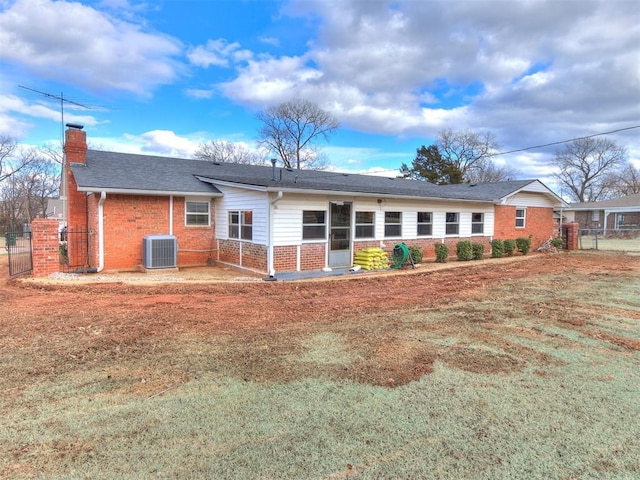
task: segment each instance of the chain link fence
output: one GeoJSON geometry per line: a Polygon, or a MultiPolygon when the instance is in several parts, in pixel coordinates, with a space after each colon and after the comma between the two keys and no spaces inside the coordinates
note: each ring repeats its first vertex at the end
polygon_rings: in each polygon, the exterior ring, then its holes
{"type": "Polygon", "coordinates": [[[598,229],[581,229],[579,239],[579,248],[582,250],[622,251],[629,252],[640,252],[640,228],[629,228],[627,229],[612,230],[598,229]]]}

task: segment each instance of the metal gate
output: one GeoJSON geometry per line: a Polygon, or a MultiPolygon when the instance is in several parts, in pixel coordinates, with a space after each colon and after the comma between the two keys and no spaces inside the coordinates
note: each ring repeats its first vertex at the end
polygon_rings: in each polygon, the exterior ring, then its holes
{"type": "Polygon", "coordinates": [[[12,277],[31,274],[33,268],[32,253],[32,236],[30,231],[22,232],[5,232],[5,247],[8,252],[9,274],[12,277]]]}
{"type": "Polygon", "coordinates": [[[91,252],[90,235],[88,231],[84,230],[69,230],[65,228],[60,234],[60,246],[59,246],[61,270],[65,272],[79,272],[86,271],[90,266],[90,258],[91,252]]]}

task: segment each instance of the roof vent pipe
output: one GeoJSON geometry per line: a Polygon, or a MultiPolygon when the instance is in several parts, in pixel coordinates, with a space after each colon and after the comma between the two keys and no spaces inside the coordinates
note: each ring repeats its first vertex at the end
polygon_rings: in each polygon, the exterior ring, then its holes
{"type": "Polygon", "coordinates": [[[276,170],[276,164],[277,160],[275,159],[271,159],[272,167],[272,179],[273,181],[277,181],[276,170]]]}

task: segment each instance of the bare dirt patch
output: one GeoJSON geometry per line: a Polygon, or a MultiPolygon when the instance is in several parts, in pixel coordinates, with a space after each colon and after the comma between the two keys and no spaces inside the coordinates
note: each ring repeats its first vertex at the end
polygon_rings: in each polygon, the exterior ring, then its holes
{"type": "MultiPolygon", "coordinates": [[[[640,256],[564,253],[446,265],[425,264],[418,269],[385,274],[293,282],[266,282],[237,278],[237,272],[224,271],[222,277],[212,277],[212,270],[189,271],[189,281],[128,282],[125,274],[119,282],[90,282],[4,281],[0,284],[3,312],[0,328],[4,348],[29,356],[28,371],[15,371],[12,375],[23,376],[23,383],[71,370],[82,364],[113,369],[113,361],[139,363],[139,378],[150,378],[136,387],[150,392],[187,379],[192,371],[207,369],[261,382],[281,382],[304,376],[348,378],[360,383],[393,386],[403,385],[430,372],[435,359],[467,372],[507,374],[522,368],[526,360],[552,361],[544,355],[502,339],[517,327],[509,324],[509,312],[482,308],[482,302],[490,300],[493,291],[505,282],[523,286],[543,275],[557,274],[558,284],[548,288],[562,288],[563,275],[573,273],[634,272],[640,271],[640,256]],[[345,363],[301,363],[295,359],[305,352],[301,344],[289,340],[292,335],[311,337],[329,325],[343,336],[345,355],[352,355],[345,363]],[[153,368],[147,361],[161,355],[170,356],[173,342],[180,338],[180,349],[194,350],[188,361],[193,365],[164,363],[162,368],[153,368]],[[398,319],[379,322],[368,321],[400,311],[416,313],[408,326],[398,319]],[[420,309],[442,314],[442,321],[419,324],[420,309]],[[458,337],[456,345],[439,345],[432,339],[458,337]],[[492,347],[477,349],[477,343],[492,347]],[[455,302],[455,312],[447,307],[455,302]]],[[[523,306],[532,316],[561,324],[564,328],[585,329],[587,325],[571,302],[550,305],[535,301],[523,306]]],[[[598,332],[600,338],[627,349],[638,349],[637,342],[598,332]]],[[[7,278],[6,258],[0,260],[0,278],[7,278]]],[[[524,332],[521,326],[518,335],[542,335],[537,331],[524,332]]]]}

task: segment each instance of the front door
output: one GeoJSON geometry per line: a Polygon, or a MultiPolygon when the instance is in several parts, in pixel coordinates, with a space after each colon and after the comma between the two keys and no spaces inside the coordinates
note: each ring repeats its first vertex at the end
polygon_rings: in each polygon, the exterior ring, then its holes
{"type": "Polygon", "coordinates": [[[341,202],[330,203],[330,228],[329,251],[329,267],[347,267],[352,265],[351,250],[351,203],[341,202]]]}

